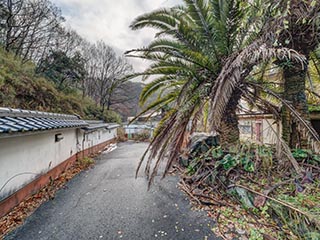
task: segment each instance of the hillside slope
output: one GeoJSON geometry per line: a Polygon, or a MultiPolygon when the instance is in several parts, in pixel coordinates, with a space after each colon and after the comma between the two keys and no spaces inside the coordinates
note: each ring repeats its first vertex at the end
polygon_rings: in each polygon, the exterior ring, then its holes
{"type": "Polygon", "coordinates": [[[35,110],[55,112],[62,113],[77,114],[84,117],[86,115],[85,111],[87,106],[93,104],[89,99],[82,99],[79,94],[68,95],[58,91],[51,82],[42,77],[36,76],[34,72],[34,65],[30,63],[24,64],[22,65],[20,60],[15,58],[10,54],[1,49],[0,50],[0,106],[5,107],[28,109],[35,110]]]}
{"type": "Polygon", "coordinates": [[[69,93],[58,91],[53,83],[45,78],[35,74],[35,66],[31,63],[21,64],[21,60],[16,58],[11,54],[0,48],[0,107],[5,107],[26,109],[79,115],[84,118],[91,119],[102,119],[111,122],[117,122],[121,121],[119,114],[121,115],[122,119],[126,119],[127,116],[135,114],[138,110],[138,98],[142,87],[140,83],[134,83],[130,82],[126,83],[127,89],[132,89],[129,93],[133,95],[130,101],[119,104],[115,104],[112,109],[117,111],[107,111],[103,114],[101,114],[101,110],[93,100],[87,97],[83,98],[82,94],[79,90],[75,90],[69,93]]]}

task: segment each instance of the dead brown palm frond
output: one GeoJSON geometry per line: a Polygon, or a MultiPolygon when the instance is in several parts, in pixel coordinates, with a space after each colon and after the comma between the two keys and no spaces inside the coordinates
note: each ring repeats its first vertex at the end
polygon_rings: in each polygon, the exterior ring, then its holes
{"type": "MultiPolygon", "coordinates": [[[[149,188],[157,175],[163,161],[165,161],[165,167],[163,173],[163,178],[167,175],[175,160],[177,160],[180,153],[181,148],[183,144],[186,132],[190,119],[194,118],[202,102],[200,97],[198,97],[208,93],[207,87],[204,81],[193,93],[188,93],[184,98],[185,100],[185,104],[177,109],[171,110],[160,124],[151,143],[151,147],[148,149],[149,155],[146,162],[145,173],[149,179],[149,188]]],[[[146,155],[145,153],[139,164],[136,174],[137,174],[146,155]]]]}
{"type": "MultiPolygon", "coordinates": [[[[279,111],[277,107],[271,103],[265,100],[260,96],[253,96],[256,98],[253,100],[252,96],[249,95],[253,93],[248,92],[250,91],[245,91],[243,95],[243,97],[250,101],[257,110],[260,110],[264,112],[267,110],[268,113],[272,113],[276,120],[276,121],[280,121],[280,116],[279,111]],[[258,104],[261,103],[263,104],[258,104]],[[267,109],[266,108],[267,105],[267,109]]],[[[287,143],[283,140],[279,132],[276,132],[272,126],[271,125],[269,121],[266,121],[269,126],[269,129],[274,133],[278,140],[280,144],[281,145],[278,146],[282,148],[278,150],[282,150],[281,154],[276,154],[278,155],[282,155],[282,153],[285,155],[290,162],[294,169],[295,169],[296,173],[301,174],[302,170],[297,161],[293,156],[290,148],[287,143]]],[[[262,91],[261,87],[260,88],[262,91]]]]}
{"type": "Polygon", "coordinates": [[[291,163],[294,168],[296,172],[296,173],[301,174],[302,172],[302,170],[297,161],[293,156],[291,150],[289,146],[282,138],[279,133],[276,132],[268,121],[266,121],[269,126],[269,127],[273,132],[277,138],[281,145],[281,149],[283,153],[284,153],[291,163]]]}
{"type": "Polygon", "coordinates": [[[165,159],[166,159],[166,164],[162,176],[165,177],[169,171],[171,167],[173,162],[177,159],[179,154],[180,154],[180,147],[182,144],[184,138],[185,130],[187,126],[188,125],[182,122],[179,122],[179,128],[175,128],[174,133],[175,134],[170,134],[170,137],[166,139],[166,140],[162,145],[160,149],[159,153],[156,157],[156,161],[150,175],[150,166],[148,170],[149,178],[149,187],[150,187],[154,180],[154,179],[157,175],[158,171],[160,167],[160,163],[165,159]]]}
{"type": "MultiPolygon", "coordinates": [[[[191,126],[190,133],[191,134],[198,130],[199,130],[199,123],[202,123],[204,126],[205,119],[204,121],[205,115],[205,107],[208,101],[207,102],[204,98],[199,107],[195,112],[193,119],[191,120],[192,122],[191,126]]],[[[203,131],[207,132],[205,130],[203,131]]],[[[206,129],[205,127],[203,128],[206,129]]]]}
{"type": "Polygon", "coordinates": [[[216,127],[220,126],[220,122],[225,111],[225,109],[230,99],[235,88],[248,76],[251,71],[253,66],[257,65],[263,62],[267,62],[273,59],[278,59],[283,60],[285,59],[301,63],[302,68],[304,67],[306,60],[304,56],[293,50],[286,48],[280,48],[268,47],[264,42],[262,45],[260,41],[256,41],[243,50],[239,54],[235,56],[231,56],[226,62],[220,74],[216,80],[213,88],[211,92],[212,99],[211,102],[211,119],[214,126],[212,127],[216,127]]]}
{"type": "Polygon", "coordinates": [[[262,111],[264,113],[268,113],[273,114],[276,120],[280,120],[281,116],[280,115],[280,107],[276,105],[271,102],[266,100],[259,95],[256,95],[255,92],[251,92],[248,88],[243,89],[245,90],[242,89],[242,98],[258,110],[262,111]]]}
{"type": "Polygon", "coordinates": [[[314,96],[319,99],[320,99],[320,94],[312,90],[313,89],[306,88],[306,92],[307,91],[314,96]]]}
{"type": "Polygon", "coordinates": [[[173,129],[172,128],[175,123],[177,120],[178,111],[176,109],[174,112],[166,114],[168,115],[166,119],[161,123],[159,125],[157,129],[156,130],[154,138],[150,145],[152,146],[150,150],[150,154],[148,158],[145,170],[146,175],[150,178],[150,171],[152,160],[156,158],[159,152],[163,153],[166,151],[161,151],[164,144],[167,140],[171,138],[174,133],[173,129]]]}
{"type": "Polygon", "coordinates": [[[287,101],[280,96],[276,93],[271,90],[261,86],[254,84],[255,86],[259,88],[264,92],[274,97],[282,103],[289,111],[295,123],[297,124],[298,128],[297,128],[300,133],[307,138],[312,148],[316,153],[320,153],[320,138],[318,134],[312,126],[310,122],[305,120],[301,115],[292,105],[292,104],[287,101]]]}
{"type": "Polygon", "coordinates": [[[168,159],[166,163],[165,169],[163,173],[163,177],[165,177],[169,171],[173,163],[178,157],[180,154],[181,147],[183,143],[185,134],[189,120],[189,119],[186,118],[183,122],[180,122],[180,126],[177,131],[175,136],[172,140],[174,141],[170,144],[170,149],[168,159]]]}
{"type": "Polygon", "coordinates": [[[157,175],[160,165],[163,160],[166,160],[166,164],[165,168],[163,172],[163,178],[167,174],[174,160],[176,160],[178,156],[180,147],[182,143],[185,132],[186,126],[187,128],[188,119],[184,120],[187,122],[182,122],[175,118],[170,120],[172,120],[166,127],[168,131],[164,134],[162,134],[166,131],[162,131],[160,136],[157,137],[150,150],[150,155],[147,161],[147,166],[146,164],[145,172],[148,177],[149,183],[149,188],[157,175]],[[151,163],[155,158],[155,162],[153,167],[151,171],[151,163]]]}
{"type": "Polygon", "coordinates": [[[269,90],[267,90],[266,93],[268,93],[275,97],[280,101],[281,101],[283,105],[287,107],[290,111],[291,115],[293,116],[295,121],[300,124],[304,131],[305,130],[310,134],[312,138],[319,142],[320,140],[320,139],[317,133],[308,121],[304,120],[304,119],[297,110],[295,110],[293,106],[281,97],[275,93],[274,93],[269,90]]]}
{"type": "Polygon", "coordinates": [[[280,35],[277,36],[282,45],[284,46],[295,49],[307,55],[319,44],[319,26],[320,6],[320,2],[316,0],[296,1],[287,0],[283,2],[285,6],[287,14],[283,14],[282,16],[279,16],[276,24],[273,24],[272,29],[280,35]]]}
{"type": "Polygon", "coordinates": [[[140,159],[140,160],[136,169],[135,176],[135,178],[137,178],[141,167],[143,162],[144,162],[144,160],[150,149],[151,145],[149,144],[148,148],[146,149],[144,153],[140,159]]]}
{"type": "Polygon", "coordinates": [[[152,159],[154,159],[158,152],[155,150],[162,145],[159,144],[163,142],[165,137],[168,137],[167,133],[170,133],[169,129],[171,125],[175,120],[177,114],[177,110],[171,110],[171,111],[166,114],[166,115],[159,124],[154,134],[154,136],[150,144],[144,153],[139,162],[136,171],[136,177],[137,177],[143,163],[148,153],[151,151],[150,156],[149,154],[145,169],[146,175],[148,178],[149,176],[150,169],[151,167],[152,159]]]}

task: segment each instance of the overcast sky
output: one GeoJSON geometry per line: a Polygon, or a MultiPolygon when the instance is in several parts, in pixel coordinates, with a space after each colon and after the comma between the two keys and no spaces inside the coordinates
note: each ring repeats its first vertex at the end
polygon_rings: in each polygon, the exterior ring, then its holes
{"type": "MultiPolygon", "coordinates": [[[[131,31],[129,28],[130,23],[138,16],[144,13],[160,8],[173,6],[179,4],[183,0],[52,0],[54,4],[62,10],[62,13],[66,20],[66,24],[77,31],[81,36],[92,42],[99,40],[104,40],[107,44],[111,46],[119,53],[123,53],[127,50],[142,47],[151,41],[154,36],[154,32],[150,29],[145,29],[137,31],[131,31]]],[[[142,71],[147,65],[142,60],[134,59],[136,60],[130,59],[136,71],[142,71]]]]}

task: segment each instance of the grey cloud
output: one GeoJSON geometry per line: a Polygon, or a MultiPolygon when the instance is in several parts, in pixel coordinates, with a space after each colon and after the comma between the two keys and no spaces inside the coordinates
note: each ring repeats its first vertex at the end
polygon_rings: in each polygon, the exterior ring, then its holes
{"type": "MultiPolygon", "coordinates": [[[[142,14],[159,8],[172,6],[181,3],[183,0],[52,0],[56,5],[62,9],[62,12],[66,19],[66,24],[77,31],[83,37],[92,42],[99,40],[103,40],[109,45],[116,49],[117,53],[123,53],[127,50],[142,47],[152,40],[156,31],[149,29],[144,29],[137,31],[133,31],[129,29],[130,23],[138,16],[142,14]]],[[[137,71],[142,71],[148,64],[147,62],[135,59],[129,59],[137,71]]]]}

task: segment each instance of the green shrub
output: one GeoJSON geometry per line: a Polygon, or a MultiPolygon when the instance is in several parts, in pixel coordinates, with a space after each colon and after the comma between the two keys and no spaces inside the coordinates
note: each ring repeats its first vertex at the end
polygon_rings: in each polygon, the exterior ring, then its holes
{"type": "Polygon", "coordinates": [[[117,128],[117,141],[120,142],[124,142],[128,140],[127,136],[126,135],[125,129],[121,127],[122,128],[117,128]]]}
{"type": "Polygon", "coordinates": [[[85,158],[79,159],[80,166],[81,165],[85,167],[88,167],[93,164],[94,164],[94,160],[92,158],[88,157],[83,157],[85,158]]]}
{"type": "Polygon", "coordinates": [[[151,137],[150,131],[146,130],[144,130],[142,131],[137,133],[133,135],[133,140],[138,141],[149,141],[151,137]]]}
{"type": "Polygon", "coordinates": [[[108,110],[103,114],[102,119],[103,120],[106,122],[111,123],[118,123],[120,124],[122,122],[121,117],[117,112],[110,110],[108,110]]]}

